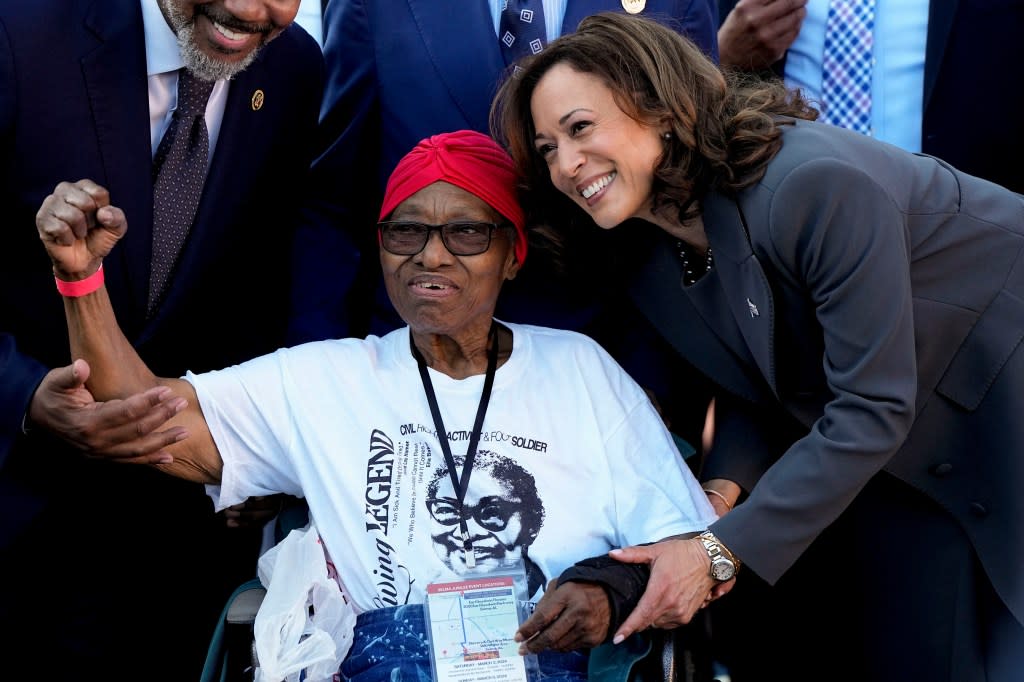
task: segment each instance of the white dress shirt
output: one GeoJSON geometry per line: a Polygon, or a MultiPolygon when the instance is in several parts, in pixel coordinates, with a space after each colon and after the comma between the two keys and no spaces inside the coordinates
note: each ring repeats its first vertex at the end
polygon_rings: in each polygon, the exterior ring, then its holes
{"type": "Polygon", "coordinates": [[[323,22],[321,6],[321,0],[301,0],[297,15],[295,21],[298,24],[312,36],[322,48],[323,46],[323,22]]]}

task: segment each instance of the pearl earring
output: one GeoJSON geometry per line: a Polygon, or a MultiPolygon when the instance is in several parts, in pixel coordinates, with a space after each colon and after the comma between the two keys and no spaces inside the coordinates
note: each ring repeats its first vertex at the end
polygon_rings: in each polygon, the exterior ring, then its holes
{"type": "Polygon", "coordinates": [[[663,138],[666,140],[670,140],[672,136],[670,132],[666,132],[663,134],[663,138]]]}

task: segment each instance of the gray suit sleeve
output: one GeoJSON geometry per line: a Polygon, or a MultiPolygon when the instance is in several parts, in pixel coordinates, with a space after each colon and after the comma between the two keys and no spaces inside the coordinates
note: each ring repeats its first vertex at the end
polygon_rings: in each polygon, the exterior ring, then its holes
{"type": "Polygon", "coordinates": [[[767,271],[801,291],[798,300],[775,299],[775,307],[812,305],[820,330],[808,329],[806,333],[823,333],[824,358],[798,358],[802,362],[822,363],[831,399],[807,435],[795,441],[760,478],[745,503],[712,525],[716,533],[751,569],[770,582],[776,581],[818,536],[848,506],[870,478],[888,462],[906,438],[914,417],[917,383],[909,258],[910,247],[904,216],[888,192],[865,171],[834,159],[819,159],[796,166],[775,187],[767,215],[749,216],[751,236],[767,271]]]}

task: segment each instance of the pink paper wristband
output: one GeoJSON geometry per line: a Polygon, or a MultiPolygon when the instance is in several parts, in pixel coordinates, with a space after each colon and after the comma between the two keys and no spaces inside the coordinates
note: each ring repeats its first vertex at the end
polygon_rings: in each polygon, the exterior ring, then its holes
{"type": "Polygon", "coordinates": [[[104,283],[104,277],[102,263],[97,271],[91,275],[81,280],[71,282],[62,280],[55,276],[56,287],[60,294],[66,297],[80,297],[94,292],[100,288],[104,283]]]}

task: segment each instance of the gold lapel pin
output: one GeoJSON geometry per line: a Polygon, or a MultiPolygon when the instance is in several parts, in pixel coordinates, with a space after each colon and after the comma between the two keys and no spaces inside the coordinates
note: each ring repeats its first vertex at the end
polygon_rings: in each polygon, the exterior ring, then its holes
{"type": "Polygon", "coordinates": [[[262,108],[264,103],[265,97],[264,91],[261,89],[256,89],[251,98],[251,106],[253,111],[258,111],[262,108]]]}
{"type": "Polygon", "coordinates": [[[621,5],[626,12],[630,14],[638,14],[644,10],[646,6],[646,0],[621,0],[621,5]]]}

